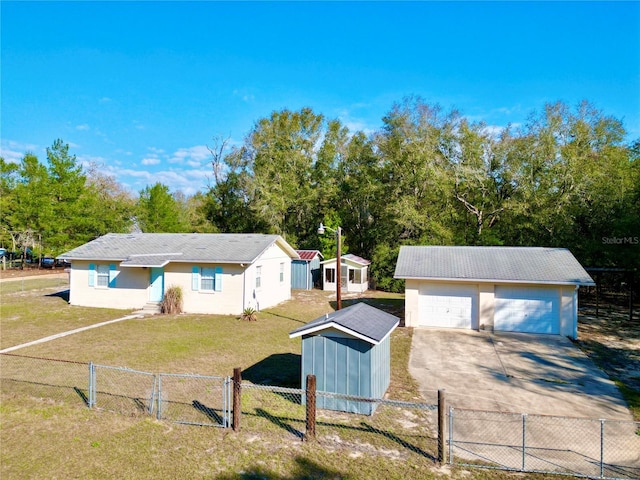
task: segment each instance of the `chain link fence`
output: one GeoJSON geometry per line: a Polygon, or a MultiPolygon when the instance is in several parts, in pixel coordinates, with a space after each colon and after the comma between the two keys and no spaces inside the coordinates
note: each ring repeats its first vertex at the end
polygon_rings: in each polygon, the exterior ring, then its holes
{"type": "Polygon", "coordinates": [[[155,407],[157,377],[153,374],[120,367],[115,367],[91,364],[93,375],[91,376],[90,407],[97,408],[130,416],[147,415],[152,414],[155,407]]]}
{"type": "Polygon", "coordinates": [[[640,478],[640,423],[628,421],[613,421],[566,417],[533,415],[449,408],[449,462],[456,465],[492,468],[525,472],[550,473],[599,478],[632,479],[640,478]]]}
{"type": "Polygon", "coordinates": [[[207,426],[229,427],[231,404],[231,379],[227,377],[221,377],[179,374],[159,374],[157,381],[157,393],[158,403],[157,418],[178,423],[207,426]]]}
{"type": "Polygon", "coordinates": [[[242,430],[275,433],[282,435],[303,439],[305,435],[306,417],[306,407],[301,403],[306,390],[273,386],[260,385],[243,382],[241,392],[242,430]]]}
{"type": "Polygon", "coordinates": [[[57,360],[16,355],[12,354],[0,354],[0,388],[3,395],[20,396],[28,396],[36,398],[45,398],[70,404],[89,405],[90,373],[90,365],[87,363],[57,360]]]}
{"type": "Polygon", "coordinates": [[[342,445],[356,451],[377,453],[391,458],[402,459],[416,456],[433,462],[437,460],[437,405],[381,399],[372,399],[317,391],[317,404],[330,408],[319,409],[317,415],[317,433],[319,441],[330,441],[336,445],[342,445]],[[369,415],[347,413],[350,409],[362,410],[362,404],[372,404],[373,413],[369,415]]]}
{"type": "MultiPolygon", "coordinates": [[[[450,408],[446,425],[448,463],[462,466],[569,475],[593,478],[620,479],[640,478],[640,423],[636,422],[533,415],[450,408]]],[[[107,410],[130,416],[153,415],[158,419],[185,424],[231,427],[233,382],[230,378],[182,374],[155,374],[123,368],[0,353],[0,391],[2,396],[42,398],[87,407],[107,410]]],[[[408,462],[417,467],[433,465],[438,456],[438,422],[437,405],[357,397],[317,391],[315,397],[314,431],[317,442],[328,451],[343,450],[351,455],[370,454],[408,462]],[[348,412],[354,411],[373,411],[370,415],[348,412]],[[367,410],[363,405],[374,407],[367,410]]],[[[238,402],[241,415],[241,429],[270,439],[299,440],[308,438],[307,393],[304,389],[259,385],[242,382],[238,402]]]]}

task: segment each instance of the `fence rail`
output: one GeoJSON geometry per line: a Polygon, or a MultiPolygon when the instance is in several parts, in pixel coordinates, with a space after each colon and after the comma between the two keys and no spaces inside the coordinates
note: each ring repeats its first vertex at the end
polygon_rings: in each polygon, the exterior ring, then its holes
{"type": "Polygon", "coordinates": [[[451,464],[472,467],[555,474],[604,479],[640,479],[640,422],[546,416],[450,408],[445,416],[444,401],[439,405],[352,396],[320,391],[251,384],[242,381],[239,374],[233,378],[186,374],[150,373],[124,368],[0,353],[0,391],[3,396],[45,398],[86,407],[108,410],[128,415],[152,415],[161,420],[184,424],[232,428],[239,427],[241,417],[243,430],[262,434],[307,440],[312,426],[313,439],[333,450],[341,447],[357,454],[364,453],[410,461],[415,465],[427,465],[444,460],[445,451],[451,464]],[[371,414],[349,413],[362,404],[373,406],[371,414]],[[309,423],[311,402],[313,422],[309,423]]]}

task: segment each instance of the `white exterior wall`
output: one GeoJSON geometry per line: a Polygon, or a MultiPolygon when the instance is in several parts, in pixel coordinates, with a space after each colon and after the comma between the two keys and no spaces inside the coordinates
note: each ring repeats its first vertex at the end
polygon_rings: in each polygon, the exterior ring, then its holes
{"type": "Polygon", "coordinates": [[[271,307],[290,299],[291,297],[291,259],[281,248],[274,244],[253,264],[246,271],[245,285],[244,306],[249,306],[258,310],[271,307]],[[261,267],[261,282],[259,287],[256,286],[257,267],[261,267]],[[284,277],[283,282],[280,282],[280,264],[284,262],[284,277]]]}
{"type": "Polygon", "coordinates": [[[183,293],[183,312],[188,313],[217,314],[240,314],[242,310],[243,276],[245,269],[238,265],[228,264],[212,264],[172,263],[165,266],[165,291],[173,286],[181,286],[183,293]],[[222,267],[222,291],[211,291],[193,290],[192,285],[193,271],[193,267],[222,267]]]}
{"type": "MultiPolygon", "coordinates": [[[[354,265],[347,261],[343,261],[342,266],[346,265],[349,270],[360,270],[362,275],[366,275],[367,281],[362,283],[356,283],[349,281],[349,275],[347,272],[347,287],[341,290],[345,292],[354,292],[361,293],[365,292],[369,289],[368,274],[368,266],[354,265]]],[[[322,265],[322,273],[323,291],[337,291],[337,286],[336,282],[326,282],[325,268],[336,269],[336,261],[329,261],[322,265]]],[[[338,272],[336,270],[336,278],[338,281],[339,277],[338,272]]]]}
{"type": "MultiPolygon", "coordinates": [[[[173,286],[181,286],[183,294],[183,309],[185,313],[220,314],[240,315],[247,305],[257,309],[269,308],[291,298],[291,259],[281,248],[274,244],[252,265],[196,263],[170,263],[164,267],[164,291],[173,286]],[[202,291],[192,289],[193,267],[222,267],[222,291],[202,291]],[[256,266],[262,266],[261,287],[256,289],[256,266]],[[280,263],[283,264],[283,281],[280,282],[280,263]]],[[[120,267],[118,262],[73,260],[70,277],[70,305],[104,308],[131,309],[141,309],[149,301],[151,268],[137,267],[120,267]],[[116,287],[89,287],[89,264],[102,265],[116,264],[116,287]]]]}
{"type": "Polygon", "coordinates": [[[578,287],[572,286],[563,286],[560,292],[561,296],[560,311],[560,334],[575,339],[578,337],[577,325],[578,299],[578,287]]]}
{"type": "Polygon", "coordinates": [[[405,321],[404,325],[408,327],[414,327],[418,325],[419,321],[419,294],[421,281],[408,278],[405,282],[405,321]]]}
{"type": "Polygon", "coordinates": [[[121,268],[118,262],[98,261],[84,261],[74,260],[71,267],[70,280],[70,296],[69,303],[73,305],[103,308],[132,309],[142,308],[148,301],[149,295],[150,271],[141,269],[121,268]],[[116,282],[116,288],[89,286],[89,264],[100,265],[115,264],[117,269],[116,282]]]}
{"type": "MultiPolygon", "coordinates": [[[[556,289],[560,302],[559,319],[560,325],[559,334],[573,338],[577,338],[577,308],[578,304],[577,287],[573,285],[557,286],[550,285],[545,288],[556,289]]],[[[477,283],[479,295],[479,302],[478,323],[480,330],[492,330],[494,326],[495,310],[495,289],[498,284],[492,283],[477,283]]],[[[442,284],[446,282],[432,282],[421,280],[407,279],[405,283],[405,326],[414,327],[419,325],[419,305],[420,291],[425,290],[424,285],[428,283],[435,284],[442,284]]],[[[518,287],[537,289],[541,288],[541,284],[517,284],[518,287]]],[[[512,284],[501,284],[505,285],[516,285],[512,284]]]]}
{"type": "Polygon", "coordinates": [[[478,284],[479,300],[479,330],[493,330],[495,309],[495,284],[480,283],[478,284]]]}

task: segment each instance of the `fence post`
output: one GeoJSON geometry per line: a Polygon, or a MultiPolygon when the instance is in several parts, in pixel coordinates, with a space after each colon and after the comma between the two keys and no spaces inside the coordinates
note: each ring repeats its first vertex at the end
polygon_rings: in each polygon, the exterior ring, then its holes
{"type": "Polygon", "coordinates": [[[162,376],[157,377],[157,409],[156,418],[161,421],[162,415],[162,376]]]}
{"type": "Polygon", "coordinates": [[[441,388],[438,392],[438,462],[442,464],[446,463],[446,453],[445,448],[446,440],[445,442],[446,434],[445,429],[446,421],[445,398],[445,390],[441,388]]]}
{"type": "Polygon", "coordinates": [[[523,429],[522,434],[522,471],[527,471],[525,470],[526,452],[526,422],[527,414],[522,414],[522,425],[523,429]]]}
{"type": "Polygon", "coordinates": [[[233,431],[239,431],[240,427],[241,411],[241,384],[242,380],[241,375],[241,367],[235,367],[233,373],[233,410],[232,427],[233,431]]]}
{"type": "Polygon", "coordinates": [[[605,420],[601,418],[600,423],[601,421],[600,436],[600,445],[601,449],[600,454],[600,477],[604,479],[604,440],[605,424],[605,420]]]}
{"type": "Polygon", "coordinates": [[[88,398],[87,402],[90,409],[94,407],[95,401],[94,397],[95,393],[94,389],[95,385],[95,370],[93,362],[89,362],[89,373],[88,394],[88,398]]]}
{"type": "Polygon", "coordinates": [[[306,431],[304,439],[308,441],[310,440],[314,440],[316,436],[316,375],[308,374],[306,378],[306,431]]]}
{"type": "Polygon", "coordinates": [[[449,410],[449,452],[448,459],[450,464],[453,464],[453,433],[454,409],[450,405],[449,410]]]}

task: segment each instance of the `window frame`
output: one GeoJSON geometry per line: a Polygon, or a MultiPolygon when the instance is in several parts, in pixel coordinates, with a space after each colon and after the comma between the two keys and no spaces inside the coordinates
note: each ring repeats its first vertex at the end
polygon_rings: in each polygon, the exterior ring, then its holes
{"type": "Polygon", "coordinates": [[[203,292],[215,292],[215,268],[211,267],[200,267],[200,281],[199,290],[203,292]],[[210,288],[205,287],[204,284],[210,284],[210,288]]]}
{"type": "Polygon", "coordinates": [[[95,273],[96,276],[95,285],[96,288],[109,288],[110,280],[110,269],[109,264],[96,264],[95,273]]]}
{"type": "Polygon", "coordinates": [[[255,286],[256,289],[261,289],[262,265],[257,265],[256,267],[255,286]]]}
{"type": "Polygon", "coordinates": [[[325,270],[325,282],[328,283],[336,283],[336,270],[338,269],[331,267],[326,267],[325,270]]]}

